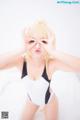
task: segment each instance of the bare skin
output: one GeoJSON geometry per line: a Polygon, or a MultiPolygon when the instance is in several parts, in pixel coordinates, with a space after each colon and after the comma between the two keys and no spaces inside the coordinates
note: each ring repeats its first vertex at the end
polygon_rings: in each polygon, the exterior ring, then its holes
{"type": "MultiPolygon", "coordinates": [[[[80,72],[80,58],[77,58],[73,56],[68,55],[68,54],[57,51],[52,45],[52,38],[49,38],[47,34],[46,36],[42,31],[45,26],[45,23],[44,26],[42,28],[38,29],[37,27],[33,27],[33,28],[25,37],[25,48],[27,48],[23,50],[19,53],[12,55],[10,55],[0,56],[0,69],[10,68],[15,66],[22,71],[23,61],[24,63],[24,56],[27,63],[28,70],[28,74],[31,79],[36,80],[40,77],[43,71],[44,67],[46,63],[45,64],[45,59],[46,53],[47,53],[52,56],[48,61],[47,66],[47,70],[48,78],[50,79],[52,78],[52,74],[57,70],[69,71],[74,72],[80,72]],[[26,53],[26,51],[30,53],[30,57],[28,58],[22,54],[26,53]],[[35,67],[35,72],[34,69],[34,65],[35,67]]],[[[45,120],[58,120],[58,101],[56,95],[53,95],[48,104],[44,106],[45,116],[45,120]]],[[[22,116],[21,120],[33,120],[35,114],[39,107],[40,106],[38,106],[31,102],[33,101],[28,101],[25,106],[23,110],[22,116]]]]}
{"type": "Polygon", "coordinates": [[[38,106],[34,104],[30,101],[28,101],[25,106],[23,110],[22,116],[21,120],[33,120],[34,118],[34,116],[39,107],[40,106],[38,106]]]}
{"type": "Polygon", "coordinates": [[[45,115],[45,120],[58,120],[58,101],[56,96],[53,96],[48,104],[44,106],[46,107],[44,109],[45,115]]]}

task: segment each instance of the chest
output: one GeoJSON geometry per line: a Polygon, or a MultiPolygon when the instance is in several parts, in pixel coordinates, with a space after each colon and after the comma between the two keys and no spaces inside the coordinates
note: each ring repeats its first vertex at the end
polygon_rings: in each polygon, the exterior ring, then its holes
{"type": "Polygon", "coordinates": [[[54,66],[53,66],[49,64],[48,64],[45,66],[46,65],[37,67],[33,65],[34,66],[31,66],[25,62],[23,64],[22,73],[22,77],[25,77],[23,76],[28,75],[30,79],[31,77],[32,80],[36,80],[43,76],[46,76],[47,79],[51,80],[53,72],[54,72],[54,66]]]}
{"type": "Polygon", "coordinates": [[[32,67],[27,66],[27,74],[31,79],[35,80],[39,79],[42,75],[44,70],[43,70],[42,66],[41,68],[39,67],[40,68],[32,67]]]}

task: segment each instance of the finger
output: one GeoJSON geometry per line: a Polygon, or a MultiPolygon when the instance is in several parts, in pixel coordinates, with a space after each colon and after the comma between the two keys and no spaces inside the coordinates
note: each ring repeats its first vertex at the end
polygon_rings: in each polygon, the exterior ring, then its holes
{"type": "Polygon", "coordinates": [[[42,44],[43,49],[47,51],[48,49],[48,45],[47,45],[43,43],[42,44]]]}

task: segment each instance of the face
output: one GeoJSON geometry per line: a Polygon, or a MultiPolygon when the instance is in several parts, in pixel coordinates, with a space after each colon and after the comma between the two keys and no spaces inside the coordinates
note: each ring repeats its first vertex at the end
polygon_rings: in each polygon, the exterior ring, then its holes
{"type": "Polygon", "coordinates": [[[25,44],[27,51],[29,51],[30,52],[32,56],[40,58],[41,57],[45,57],[43,56],[47,53],[46,52],[43,46],[45,45],[45,47],[48,43],[48,36],[46,35],[41,34],[36,32],[35,30],[33,33],[27,35],[25,40],[25,44]]]}
{"type": "Polygon", "coordinates": [[[44,22],[38,22],[38,23],[34,25],[30,28],[28,30],[26,34],[25,35],[25,46],[27,50],[27,52],[28,50],[30,54],[31,52],[31,56],[38,57],[38,58],[43,57],[46,55],[46,50],[44,48],[44,44],[46,48],[46,46],[47,46],[50,41],[51,43],[51,40],[49,40],[49,34],[50,32],[47,26],[44,22]]]}

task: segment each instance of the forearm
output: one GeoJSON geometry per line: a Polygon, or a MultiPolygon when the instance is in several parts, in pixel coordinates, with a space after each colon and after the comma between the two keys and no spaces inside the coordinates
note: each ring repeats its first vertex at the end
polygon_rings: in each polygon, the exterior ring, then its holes
{"type": "Polygon", "coordinates": [[[69,65],[73,68],[74,68],[78,71],[80,71],[80,58],[70,55],[66,53],[60,52],[55,50],[53,54],[54,57],[59,60],[63,62],[68,65],[69,65]]]}
{"type": "Polygon", "coordinates": [[[25,51],[22,50],[18,51],[7,53],[4,55],[0,55],[0,70],[3,69],[11,68],[12,67],[16,66],[16,65],[20,60],[24,52],[25,51]],[[16,53],[15,54],[15,52],[16,52],[16,53]]]}

